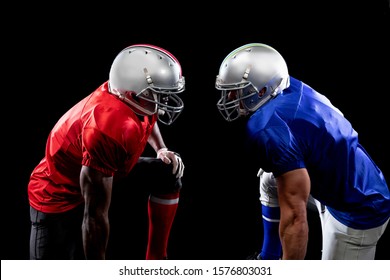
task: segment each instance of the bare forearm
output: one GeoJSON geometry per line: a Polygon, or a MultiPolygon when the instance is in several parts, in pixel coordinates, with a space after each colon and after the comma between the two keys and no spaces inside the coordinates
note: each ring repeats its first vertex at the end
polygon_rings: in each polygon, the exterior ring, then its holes
{"type": "Polygon", "coordinates": [[[300,168],[285,173],[277,177],[278,195],[279,200],[281,217],[280,220],[280,236],[282,244],[283,259],[298,259],[302,260],[305,258],[306,254],[308,238],[307,208],[307,202],[310,192],[310,178],[306,169],[304,168],[300,168]]]}
{"type": "Polygon", "coordinates": [[[166,146],[165,144],[159,128],[158,124],[156,123],[153,128],[152,132],[148,139],[148,142],[151,146],[156,152],[160,149],[163,148],[167,147],[166,146]]]}
{"type": "Polygon", "coordinates": [[[283,259],[287,259],[294,260],[292,259],[301,260],[305,259],[306,254],[308,238],[308,227],[307,223],[304,222],[286,226],[281,225],[281,229],[280,234],[282,244],[283,252],[283,259]]]}

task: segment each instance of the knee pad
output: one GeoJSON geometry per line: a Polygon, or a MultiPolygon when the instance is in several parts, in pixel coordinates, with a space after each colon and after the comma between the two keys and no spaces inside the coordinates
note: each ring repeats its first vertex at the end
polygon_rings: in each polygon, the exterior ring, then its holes
{"type": "Polygon", "coordinates": [[[155,193],[166,194],[180,191],[182,187],[182,182],[181,178],[176,178],[175,174],[172,173],[173,165],[164,163],[161,159],[154,158],[148,157],[141,157],[138,161],[133,171],[142,174],[142,177],[149,186],[150,190],[155,193]]]}

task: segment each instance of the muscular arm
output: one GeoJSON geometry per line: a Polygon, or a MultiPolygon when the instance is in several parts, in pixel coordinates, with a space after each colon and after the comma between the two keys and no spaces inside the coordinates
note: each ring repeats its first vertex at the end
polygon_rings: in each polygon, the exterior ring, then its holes
{"type": "Polygon", "coordinates": [[[280,221],[280,235],[283,251],[283,259],[304,259],[306,254],[308,239],[308,227],[306,207],[310,191],[310,179],[306,169],[298,169],[284,173],[277,178],[278,192],[281,216],[280,221]]]}
{"type": "Polygon", "coordinates": [[[105,259],[105,255],[108,242],[110,228],[109,223],[108,212],[111,200],[113,177],[104,175],[103,173],[89,167],[83,166],[81,170],[80,179],[81,189],[85,202],[84,216],[82,225],[83,245],[86,259],[105,259]]]}
{"type": "Polygon", "coordinates": [[[157,122],[156,122],[150,135],[148,139],[148,142],[156,152],[160,149],[162,148],[166,148],[166,146],[163,140],[159,127],[157,122]]]}

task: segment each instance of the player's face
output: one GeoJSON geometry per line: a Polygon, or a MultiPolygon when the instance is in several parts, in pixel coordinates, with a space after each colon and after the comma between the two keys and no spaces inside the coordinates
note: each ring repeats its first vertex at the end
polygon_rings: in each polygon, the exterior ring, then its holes
{"type": "Polygon", "coordinates": [[[139,103],[141,106],[149,111],[154,112],[156,112],[157,108],[157,104],[154,102],[157,101],[157,94],[150,90],[147,90],[142,93],[142,98],[139,98],[139,103]]]}
{"type": "MultiPolygon", "coordinates": [[[[238,101],[240,97],[241,93],[242,90],[231,90],[227,95],[227,102],[229,102],[238,101]]],[[[241,102],[239,102],[240,109],[242,109],[243,108],[241,104],[241,102]]]]}
{"type": "Polygon", "coordinates": [[[227,98],[228,96],[227,100],[229,101],[232,101],[238,98],[238,90],[232,90],[228,93],[227,98]]]}
{"type": "Polygon", "coordinates": [[[127,101],[126,103],[130,106],[135,113],[139,115],[152,115],[156,113],[157,111],[157,105],[155,102],[157,99],[157,95],[148,89],[137,95],[135,92],[126,92],[125,94],[125,98],[127,101]],[[139,109],[142,107],[144,110],[139,109]]]}

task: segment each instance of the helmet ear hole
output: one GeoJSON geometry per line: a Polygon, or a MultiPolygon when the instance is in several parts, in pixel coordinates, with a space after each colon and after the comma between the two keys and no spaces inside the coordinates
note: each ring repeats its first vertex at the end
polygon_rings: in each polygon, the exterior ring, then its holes
{"type": "Polygon", "coordinates": [[[266,93],[267,89],[267,87],[263,87],[259,92],[259,97],[261,97],[266,93]]]}

